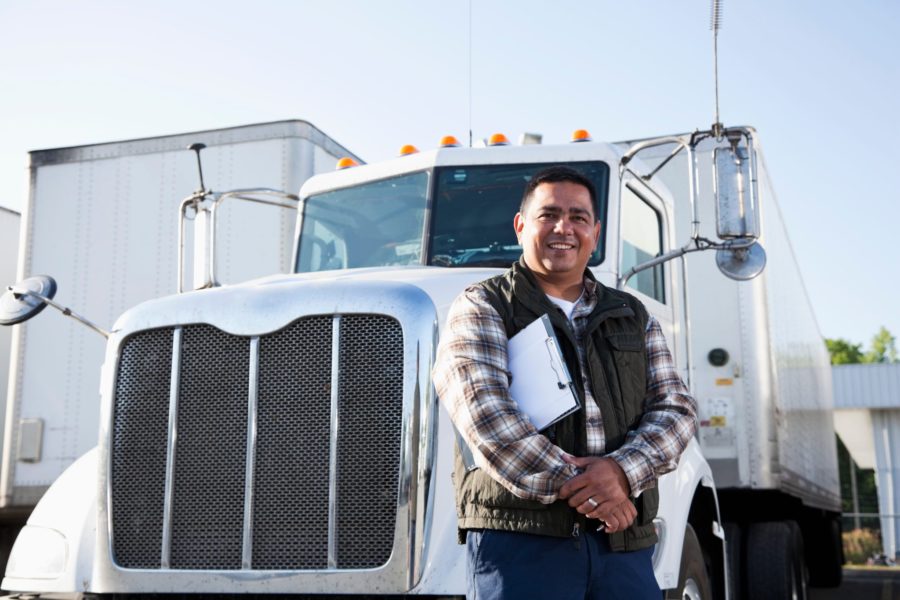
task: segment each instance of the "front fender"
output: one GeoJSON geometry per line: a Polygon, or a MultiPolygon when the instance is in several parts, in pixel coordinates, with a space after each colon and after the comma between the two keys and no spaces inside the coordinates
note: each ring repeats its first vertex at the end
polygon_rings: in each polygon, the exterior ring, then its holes
{"type": "MultiPolygon", "coordinates": [[[[658,528],[661,538],[654,554],[654,569],[657,581],[661,589],[671,589],[678,585],[684,533],[696,491],[700,485],[709,488],[715,498],[715,491],[711,469],[703,455],[695,438],[692,438],[681,457],[677,469],[659,478],[660,505],[657,516],[658,528]]],[[[716,512],[718,507],[716,499],[716,512]]]]}
{"type": "Polygon", "coordinates": [[[13,545],[2,586],[5,591],[47,593],[74,593],[87,591],[90,587],[96,532],[97,506],[98,451],[95,447],[73,463],[50,487],[38,503],[13,545]]]}

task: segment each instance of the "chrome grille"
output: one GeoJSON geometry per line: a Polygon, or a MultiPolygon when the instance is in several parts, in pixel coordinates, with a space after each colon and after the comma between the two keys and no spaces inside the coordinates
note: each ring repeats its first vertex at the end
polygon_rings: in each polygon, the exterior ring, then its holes
{"type": "Polygon", "coordinates": [[[303,317],[280,331],[255,338],[234,336],[208,325],[184,326],[176,337],[171,329],[136,333],[123,343],[117,376],[112,443],[111,537],[115,562],[125,568],[301,570],[374,568],[387,563],[394,545],[399,487],[403,391],[403,335],[398,321],[380,314],[303,317]],[[177,381],[174,446],[169,449],[170,381],[177,381]],[[171,479],[170,514],[166,514],[166,475],[171,479]],[[338,416],[337,438],[332,440],[332,414],[338,416]],[[332,393],[332,378],[336,373],[339,393],[332,393]],[[173,348],[180,348],[177,361],[172,359],[173,348]],[[167,464],[167,450],[172,452],[172,464],[167,464]]]}

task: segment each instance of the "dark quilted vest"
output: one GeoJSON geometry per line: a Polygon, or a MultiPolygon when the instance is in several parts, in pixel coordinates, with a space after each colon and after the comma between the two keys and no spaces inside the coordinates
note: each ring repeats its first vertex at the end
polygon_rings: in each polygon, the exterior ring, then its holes
{"type": "MultiPolygon", "coordinates": [[[[624,444],[626,433],[639,425],[646,388],[646,353],[644,340],[648,315],[642,304],[630,295],[598,284],[598,304],[590,316],[585,334],[586,356],[593,395],[603,417],[607,453],[624,444]]],[[[457,449],[454,473],[460,541],[464,540],[466,529],[493,529],[562,537],[597,526],[597,521],[589,521],[561,500],[549,505],[516,497],[480,469],[467,471],[457,449]]],[[[549,315],[582,404],[585,398],[574,334],[564,314],[546,296],[522,260],[505,273],[477,284],[487,290],[493,306],[504,321],[507,335],[511,337],[543,314],[549,315]]],[[[658,507],[658,489],[646,489],[635,501],[638,515],[630,529],[609,535],[610,546],[617,551],[633,551],[656,544],[657,538],[652,522],[658,507]]],[[[586,443],[584,411],[578,411],[543,432],[559,447],[575,456],[583,456],[586,443]]],[[[586,270],[586,276],[593,279],[592,273],[586,270]]]]}

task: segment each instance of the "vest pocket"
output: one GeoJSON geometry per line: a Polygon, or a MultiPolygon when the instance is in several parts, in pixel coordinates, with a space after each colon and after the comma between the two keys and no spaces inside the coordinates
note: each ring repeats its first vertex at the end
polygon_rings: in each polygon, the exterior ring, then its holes
{"type": "Polygon", "coordinates": [[[645,352],[645,343],[642,335],[622,333],[606,335],[606,340],[611,348],[617,374],[624,412],[626,425],[629,430],[634,428],[639,421],[643,411],[643,403],[646,392],[646,372],[647,366],[645,352]]]}

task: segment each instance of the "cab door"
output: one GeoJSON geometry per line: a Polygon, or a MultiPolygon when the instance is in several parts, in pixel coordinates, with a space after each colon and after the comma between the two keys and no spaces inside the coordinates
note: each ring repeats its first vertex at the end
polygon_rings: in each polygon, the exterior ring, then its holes
{"type": "MultiPolygon", "coordinates": [[[[618,270],[620,277],[633,267],[661,255],[670,249],[674,235],[669,205],[649,186],[638,178],[627,175],[621,182],[619,214],[619,259],[618,270]]],[[[641,300],[650,314],[654,316],[660,324],[676,363],[681,371],[685,366],[684,349],[681,345],[683,336],[677,320],[676,295],[681,293],[675,282],[680,280],[681,260],[674,260],[642,271],[631,276],[622,288],[641,300]]]]}

